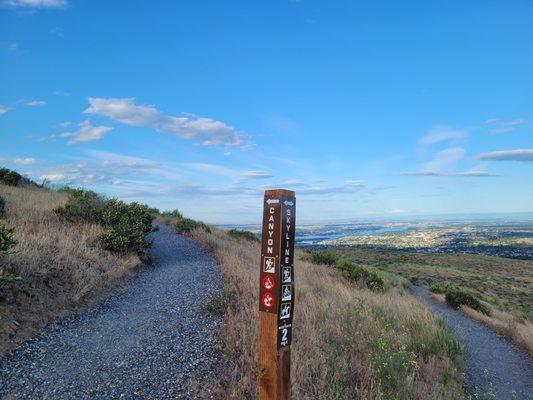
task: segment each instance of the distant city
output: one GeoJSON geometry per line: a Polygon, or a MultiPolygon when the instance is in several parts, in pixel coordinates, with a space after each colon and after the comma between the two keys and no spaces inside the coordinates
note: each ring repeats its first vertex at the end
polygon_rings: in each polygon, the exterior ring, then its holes
{"type": "MultiPolygon", "coordinates": [[[[409,221],[377,222],[355,222],[323,224],[299,224],[296,231],[296,242],[299,247],[306,248],[351,247],[365,247],[388,250],[396,250],[427,253],[470,253],[520,259],[533,259],[533,219],[526,218],[521,221],[510,218],[495,218],[493,219],[451,220],[409,221]]],[[[247,230],[261,236],[260,226],[252,224],[244,225],[227,224],[218,226],[224,229],[236,229],[247,230]]]]}

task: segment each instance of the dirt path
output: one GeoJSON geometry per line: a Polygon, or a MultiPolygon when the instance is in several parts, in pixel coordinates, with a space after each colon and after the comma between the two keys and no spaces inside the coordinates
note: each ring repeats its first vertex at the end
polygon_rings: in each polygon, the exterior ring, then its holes
{"type": "Polygon", "coordinates": [[[12,357],[0,361],[0,399],[141,399],[194,398],[194,394],[187,388],[189,379],[207,374],[212,360],[216,357],[214,333],[219,322],[217,318],[199,311],[199,307],[209,294],[220,287],[220,278],[217,265],[213,259],[189,239],[175,235],[170,228],[164,227],[154,235],[154,245],[151,252],[155,260],[153,267],[143,268],[129,284],[125,292],[104,302],[100,307],[63,323],[51,326],[38,338],[21,346],[12,357]]]}
{"type": "Polygon", "coordinates": [[[425,300],[431,309],[441,315],[464,346],[465,366],[464,382],[467,392],[476,399],[517,400],[528,400],[533,399],[533,360],[505,338],[500,336],[490,329],[482,324],[445,305],[432,300],[427,290],[413,285],[412,291],[425,300]]]}

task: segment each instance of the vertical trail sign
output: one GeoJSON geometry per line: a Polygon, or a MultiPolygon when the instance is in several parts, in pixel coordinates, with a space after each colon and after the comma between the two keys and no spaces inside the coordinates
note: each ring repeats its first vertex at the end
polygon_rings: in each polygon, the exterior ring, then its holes
{"type": "Polygon", "coordinates": [[[292,340],[292,324],[294,309],[294,249],[295,227],[295,192],[287,190],[265,190],[262,235],[262,241],[260,267],[259,294],[259,400],[286,400],[291,398],[290,363],[290,347],[292,340]]]}

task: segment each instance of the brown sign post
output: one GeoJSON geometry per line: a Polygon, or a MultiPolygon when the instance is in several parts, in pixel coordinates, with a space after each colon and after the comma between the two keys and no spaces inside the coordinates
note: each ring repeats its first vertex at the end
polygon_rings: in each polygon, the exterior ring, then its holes
{"type": "Polygon", "coordinates": [[[283,400],[290,399],[291,395],[290,364],[290,349],[292,338],[292,324],[294,309],[294,249],[295,227],[295,192],[287,190],[266,190],[264,198],[264,205],[260,270],[259,323],[259,400],[283,400]]]}

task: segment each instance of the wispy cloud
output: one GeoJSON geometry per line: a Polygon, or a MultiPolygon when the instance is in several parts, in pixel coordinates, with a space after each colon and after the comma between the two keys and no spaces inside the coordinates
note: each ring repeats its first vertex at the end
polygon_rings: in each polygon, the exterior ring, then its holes
{"type": "Polygon", "coordinates": [[[420,171],[413,171],[405,172],[398,174],[401,176],[425,176],[427,177],[444,176],[444,174],[439,172],[433,171],[427,171],[424,170],[420,171]]]}
{"type": "Polygon", "coordinates": [[[1,116],[9,111],[9,108],[8,108],[4,106],[0,105],[0,116],[1,116]]]}
{"type": "Polygon", "coordinates": [[[244,176],[245,178],[252,179],[265,179],[274,177],[275,176],[265,171],[253,170],[248,170],[250,171],[245,171],[244,176]]]}
{"type": "Polygon", "coordinates": [[[48,104],[43,100],[32,100],[24,103],[25,105],[30,106],[40,106],[48,104]]]}
{"type": "Polygon", "coordinates": [[[455,129],[451,127],[445,126],[436,126],[431,128],[428,133],[419,140],[420,145],[430,145],[446,141],[456,141],[466,137],[468,131],[455,129]]]}
{"type": "Polygon", "coordinates": [[[533,149],[518,149],[514,150],[506,150],[489,152],[483,153],[477,156],[477,159],[481,160],[502,161],[514,161],[529,162],[533,162],[533,149]]]}
{"type": "Polygon", "coordinates": [[[184,163],[180,164],[180,165],[190,170],[205,173],[224,176],[227,177],[238,177],[241,173],[240,171],[235,169],[224,166],[218,164],[208,163],[184,163]]]}
{"type": "Polygon", "coordinates": [[[105,126],[93,126],[89,120],[85,120],[78,124],[79,128],[76,132],[64,132],[59,135],[65,137],[73,137],[68,143],[73,144],[80,142],[84,142],[95,141],[100,140],[106,133],[110,132],[114,128],[105,126]]]}
{"type": "Polygon", "coordinates": [[[486,124],[490,127],[490,133],[494,135],[508,132],[512,131],[525,122],[523,118],[514,119],[510,120],[493,119],[486,120],[486,124]]]}
{"type": "Polygon", "coordinates": [[[274,115],[266,118],[265,121],[268,127],[273,130],[278,132],[285,133],[296,133],[300,131],[299,125],[293,120],[287,117],[278,115],[274,115]]]}
{"type": "Polygon", "coordinates": [[[454,176],[463,177],[490,177],[501,176],[498,174],[492,173],[485,171],[471,170],[469,171],[460,172],[455,174],[454,175],[454,176]]]}
{"type": "Polygon", "coordinates": [[[33,157],[24,157],[8,158],[0,157],[0,161],[2,162],[11,163],[17,165],[26,165],[35,164],[37,161],[37,159],[33,157]]]}
{"type": "Polygon", "coordinates": [[[457,164],[465,155],[465,150],[460,147],[453,147],[441,151],[437,153],[433,159],[425,164],[424,169],[426,171],[448,171],[453,169],[457,164]]]}
{"type": "Polygon", "coordinates": [[[261,186],[261,187],[265,189],[284,188],[290,188],[288,189],[310,186],[309,184],[297,179],[291,179],[289,180],[281,181],[281,182],[265,184],[261,186]]]}
{"type": "Polygon", "coordinates": [[[4,0],[1,4],[6,7],[19,8],[65,8],[67,5],[67,0],[4,0]]]}
{"type": "Polygon", "coordinates": [[[19,165],[27,165],[36,163],[37,161],[35,158],[31,157],[28,157],[24,158],[16,158],[12,160],[13,163],[19,165]]]}
{"type": "Polygon", "coordinates": [[[408,176],[431,177],[494,177],[500,175],[492,173],[486,171],[470,170],[471,171],[466,171],[455,173],[444,173],[432,171],[416,171],[400,173],[399,175],[404,176],[408,176]]]}
{"type": "Polygon", "coordinates": [[[84,111],[89,114],[105,116],[115,121],[132,126],[151,128],[158,132],[168,133],[184,139],[199,141],[202,145],[211,146],[230,146],[243,147],[250,144],[249,138],[232,127],[220,121],[188,114],[179,117],[166,115],[161,112],[151,105],[135,105],[135,98],[88,98],[90,107],[84,111]]]}

